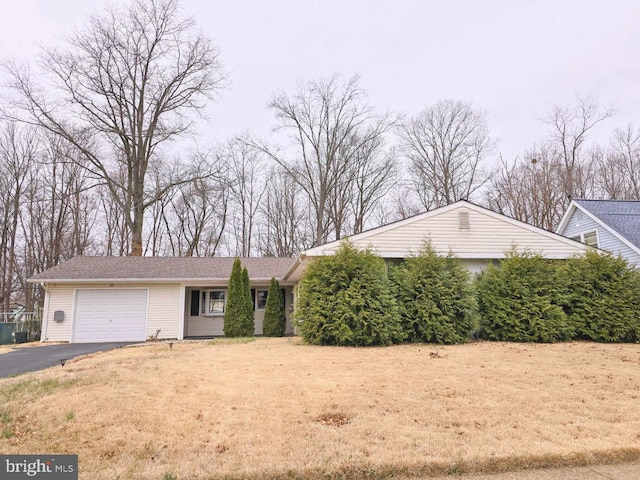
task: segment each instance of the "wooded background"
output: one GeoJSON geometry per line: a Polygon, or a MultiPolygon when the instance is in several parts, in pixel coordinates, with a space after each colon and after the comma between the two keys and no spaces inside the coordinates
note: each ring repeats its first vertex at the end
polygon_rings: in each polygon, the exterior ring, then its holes
{"type": "Polygon", "coordinates": [[[571,198],[639,199],[640,129],[634,125],[612,131],[608,142],[598,144],[590,140],[592,129],[615,113],[595,98],[569,98],[566,105],[550,106],[541,121],[547,125],[547,134],[533,145],[524,145],[518,158],[502,158],[487,123],[488,114],[465,100],[441,99],[414,116],[380,110],[371,104],[357,77],[334,74],[300,83],[294,91],[274,93],[268,105],[273,115],[273,135],[267,139],[244,132],[216,146],[190,136],[212,98],[223,93],[228,79],[219,61],[220,52],[190,18],[181,14],[177,0],[136,0],[98,15],[69,35],[64,48],[44,48],[38,64],[3,63],[10,80],[0,99],[0,311],[7,311],[14,300],[30,307],[42,300],[38,289],[27,286],[26,279],[75,255],[250,256],[293,256],[301,250],[465,198],[541,228],[554,230],[571,198]]]}

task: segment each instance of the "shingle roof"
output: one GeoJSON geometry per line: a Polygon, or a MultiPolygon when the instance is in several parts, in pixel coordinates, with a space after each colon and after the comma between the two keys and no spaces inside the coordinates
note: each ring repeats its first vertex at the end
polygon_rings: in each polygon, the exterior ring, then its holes
{"type": "Polygon", "coordinates": [[[640,248],[640,201],[630,200],[575,200],[575,202],[600,220],[636,246],[640,248]]]}
{"type": "MultiPolygon", "coordinates": [[[[228,280],[235,258],[231,257],[142,257],[80,256],[71,259],[61,264],[42,272],[29,280],[33,282],[75,280],[161,280],[228,280]]],[[[272,257],[253,257],[249,258],[241,258],[242,264],[247,267],[249,275],[252,280],[268,280],[272,277],[282,279],[294,262],[294,258],[272,257]]]]}

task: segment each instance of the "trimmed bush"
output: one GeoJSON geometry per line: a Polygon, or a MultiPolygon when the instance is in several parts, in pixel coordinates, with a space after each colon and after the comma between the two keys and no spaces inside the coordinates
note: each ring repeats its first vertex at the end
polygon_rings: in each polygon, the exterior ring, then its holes
{"type": "Polygon", "coordinates": [[[249,318],[247,310],[246,291],[240,259],[236,258],[233,265],[230,277],[228,291],[228,297],[225,310],[224,321],[224,332],[226,337],[239,337],[252,336],[254,332],[253,318],[249,318]]]}
{"type": "Polygon", "coordinates": [[[399,307],[401,323],[408,341],[447,344],[464,343],[478,327],[478,308],[474,290],[469,271],[455,258],[451,256],[443,257],[438,255],[430,244],[426,243],[418,255],[406,259],[400,266],[393,268],[391,276],[394,286],[394,292],[399,307]]]}
{"type": "Polygon", "coordinates": [[[621,257],[589,250],[585,255],[571,260],[567,265],[566,274],[568,285],[568,297],[567,310],[570,322],[574,326],[578,338],[602,342],[630,342],[638,341],[640,328],[640,272],[633,268],[621,257]]]}
{"type": "Polygon", "coordinates": [[[246,304],[247,316],[252,326],[252,335],[254,334],[255,324],[255,301],[251,291],[250,280],[247,268],[244,266],[242,273],[243,288],[246,304]]]}
{"type": "Polygon", "coordinates": [[[281,337],[284,335],[286,326],[286,320],[284,302],[278,281],[274,278],[272,278],[267,295],[263,325],[263,335],[271,337],[281,337]]]}
{"type": "Polygon", "coordinates": [[[572,337],[573,331],[562,306],[566,301],[564,294],[566,287],[559,273],[560,263],[547,260],[538,255],[526,252],[522,253],[510,251],[500,265],[490,265],[480,276],[477,282],[478,299],[481,317],[480,336],[488,339],[521,342],[550,342],[567,340],[572,337]]]}
{"type": "Polygon", "coordinates": [[[344,242],[334,255],[319,258],[307,267],[300,284],[295,318],[302,336],[306,341],[313,344],[355,346],[388,345],[402,341],[404,337],[398,314],[398,309],[392,294],[384,261],[369,250],[360,251],[348,242],[344,242]]]}

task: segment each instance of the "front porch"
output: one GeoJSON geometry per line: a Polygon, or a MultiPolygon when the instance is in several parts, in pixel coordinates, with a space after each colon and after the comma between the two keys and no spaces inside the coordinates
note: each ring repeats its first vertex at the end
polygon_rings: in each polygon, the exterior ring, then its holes
{"type": "MultiPolygon", "coordinates": [[[[224,315],[227,299],[228,301],[227,286],[201,284],[197,285],[184,286],[184,327],[183,334],[185,338],[200,338],[224,336],[224,315]]],[[[263,323],[269,283],[251,285],[251,291],[254,304],[255,335],[263,335],[263,323]]],[[[287,318],[285,334],[289,335],[293,333],[291,318],[293,307],[293,285],[283,285],[281,291],[284,301],[286,320],[287,318]]]]}

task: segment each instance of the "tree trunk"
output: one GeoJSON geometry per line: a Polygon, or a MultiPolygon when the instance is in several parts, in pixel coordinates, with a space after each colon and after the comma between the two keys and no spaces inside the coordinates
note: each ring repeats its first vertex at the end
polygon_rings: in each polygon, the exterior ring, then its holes
{"type": "Polygon", "coordinates": [[[142,256],[142,245],[143,243],[142,236],[144,213],[144,209],[141,202],[137,202],[134,208],[133,217],[133,221],[131,227],[131,248],[128,256],[142,256]]]}

